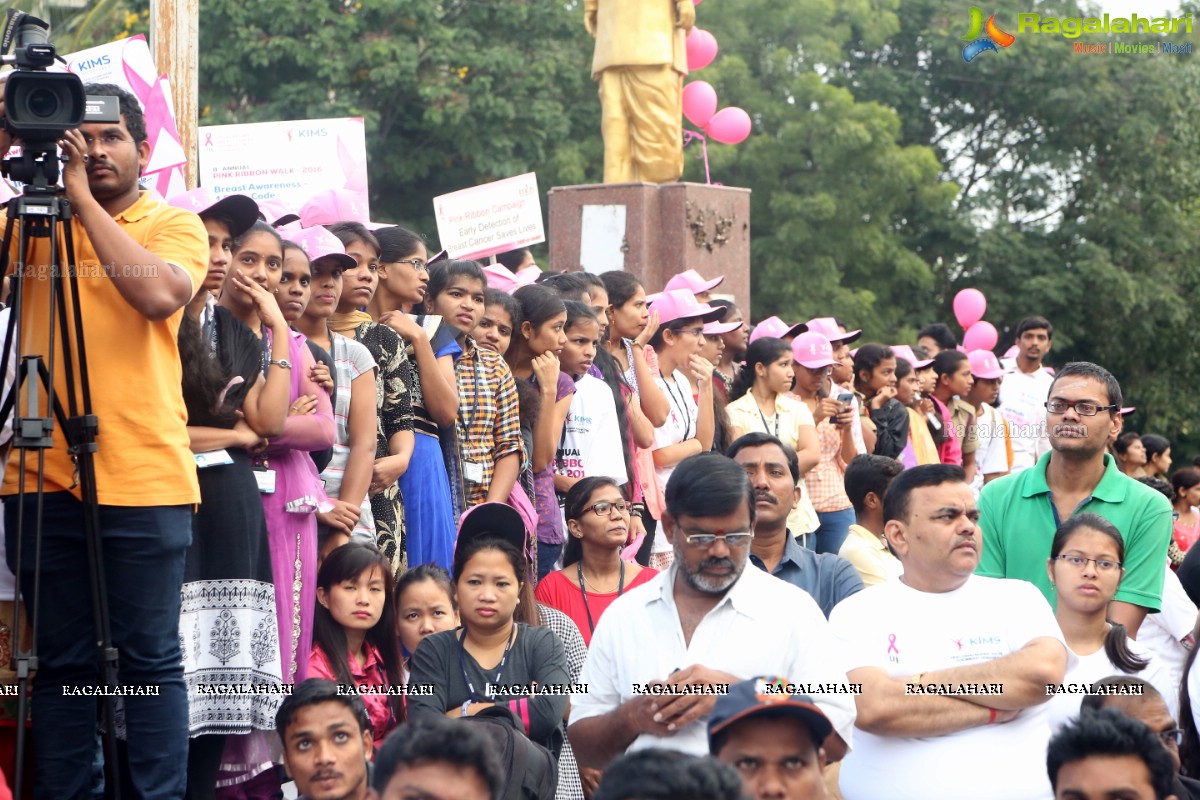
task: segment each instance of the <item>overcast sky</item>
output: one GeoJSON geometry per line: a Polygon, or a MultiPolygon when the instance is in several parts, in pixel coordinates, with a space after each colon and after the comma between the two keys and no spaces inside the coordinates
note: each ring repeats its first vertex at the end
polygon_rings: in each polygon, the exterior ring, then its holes
{"type": "Polygon", "coordinates": [[[1156,16],[1169,15],[1177,11],[1180,4],[1171,0],[1099,0],[1099,4],[1103,10],[1111,15],[1129,16],[1135,12],[1142,16],[1156,16]]]}

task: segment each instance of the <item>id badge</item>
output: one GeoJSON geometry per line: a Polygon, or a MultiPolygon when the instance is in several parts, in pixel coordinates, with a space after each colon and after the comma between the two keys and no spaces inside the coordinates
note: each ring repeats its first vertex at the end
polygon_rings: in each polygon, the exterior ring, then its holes
{"type": "Polygon", "coordinates": [[[261,470],[257,469],[253,470],[257,485],[260,493],[269,494],[275,493],[276,489],[276,471],[269,469],[261,470]]]}
{"type": "Polygon", "coordinates": [[[234,464],[233,460],[225,449],[193,454],[198,469],[220,465],[225,465],[234,464]]]}
{"type": "Polygon", "coordinates": [[[473,483],[479,484],[483,483],[484,477],[483,465],[479,463],[467,462],[463,462],[463,476],[466,481],[473,483]]]}

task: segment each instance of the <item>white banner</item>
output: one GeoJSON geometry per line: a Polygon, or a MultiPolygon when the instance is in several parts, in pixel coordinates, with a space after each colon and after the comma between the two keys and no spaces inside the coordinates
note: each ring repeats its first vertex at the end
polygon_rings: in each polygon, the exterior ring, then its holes
{"type": "Polygon", "coordinates": [[[522,175],[450,193],[433,199],[440,243],[452,258],[477,259],[543,242],[545,238],[539,194],[535,173],[522,175]]]}

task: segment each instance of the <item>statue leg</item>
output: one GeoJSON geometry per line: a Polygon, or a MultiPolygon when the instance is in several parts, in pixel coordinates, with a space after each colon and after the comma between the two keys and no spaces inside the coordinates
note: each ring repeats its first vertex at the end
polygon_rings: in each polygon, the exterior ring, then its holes
{"type": "Polygon", "coordinates": [[[626,68],[624,76],[628,107],[630,111],[631,153],[635,171],[639,180],[657,183],[677,182],[683,170],[682,135],[682,92],[683,76],[669,65],[626,68]]]}
{"type": "Polygon", "coordinates": [[[627,102],[623,82],[624,68],[613,68],[602,70],[599,80],[599,92],[602,110],[602,122],[601,127],[604,146],[604,183],[626,183],[635,181],[630,146],[631,132],[626,110],[627,102]]]}

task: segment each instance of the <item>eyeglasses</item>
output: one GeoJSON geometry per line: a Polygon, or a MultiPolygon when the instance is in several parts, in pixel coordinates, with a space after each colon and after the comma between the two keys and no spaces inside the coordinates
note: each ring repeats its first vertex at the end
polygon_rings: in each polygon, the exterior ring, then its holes
{"type": "Polygon", "coordinates": [[[754,535],[752,531],[745,532],[734,532],[721,535],[703,534],[685,535],[685,540],[690,546],[703,549],[711,548],[716,541],[721,540],[730,548],[745,546],[749,544],[754,535]]]}
{"type": "Polygon", "coordinates": [[[427,262],[418,258],[411,259],[399,259],[393,262],[399,264],[404,263],[412,265],[413,268],[419,272],[423,272],[427,271],[427,262]]]}
{"type": "Polygon", "coordinates": [[[1049,414],[1063,414],[1069,409],[1073,409],[1081,416],[1095,416],[1101,411],[1114,411],[1118,409],[1119,405],[1100,405],[1090,402],[1082,401],[1073,403],[1060,400],[1050,400],[1043,405],[1049,414]]]}
{"type": "Polygon", "coordinates": [[[1174,745],[1177,747],[1181,745],[1184,735],[1182,731],[1176,727],[1172,729],[1154,733],[1165,745],[1169,746],[1174,745]]]}
{"type": "Polygon", "coordinates": [[[1120,562],[1103,559],[1093,559],[1074,555],[1062,554],[1055,558],[1078,569],[1083,569],[1089,561],[1095,563],[1097,570],[1101,572],[1108,572],[1114,570],[1119,569],[1124,565],[1120,562]]]}
{"type": "Polygon", "coordinates": [[[701,327],[699,328],[693,328],[681,329],[677,332],[680,334],[688,334],[699,337],[703,335],[703,328],[701,327]]]}
{"type": "Polygon", "coordinates": [[[584,509],[584,511],[591,510],[597,515],[602,517],[610,515],[611,511],[615,509],[619,514],[627,514],[630,508],[629,504],[624,501],[599,501],[584,509]]]}

